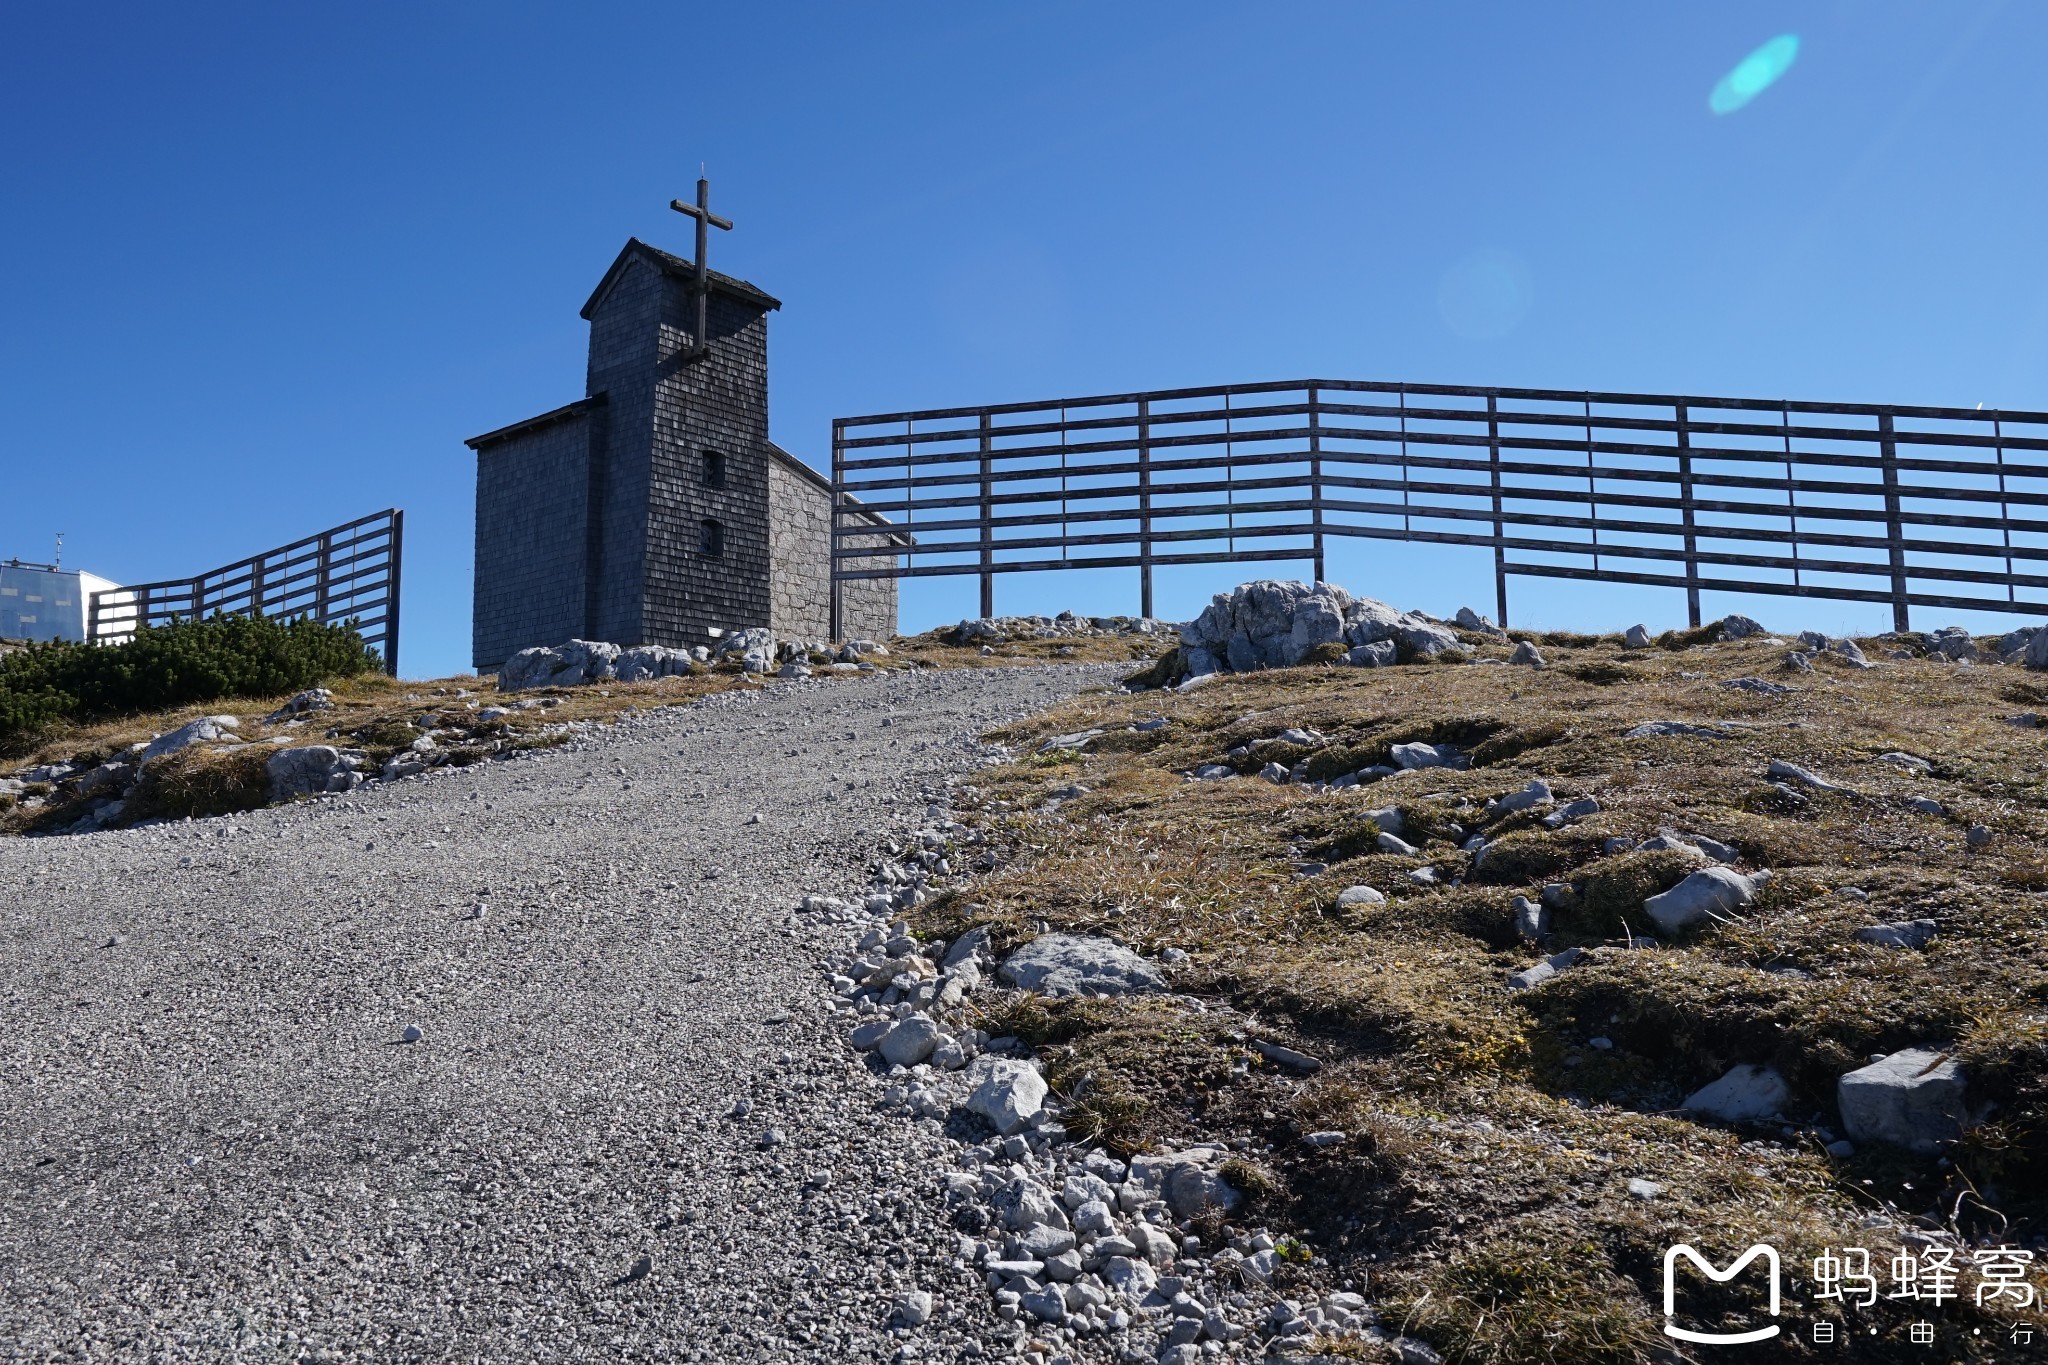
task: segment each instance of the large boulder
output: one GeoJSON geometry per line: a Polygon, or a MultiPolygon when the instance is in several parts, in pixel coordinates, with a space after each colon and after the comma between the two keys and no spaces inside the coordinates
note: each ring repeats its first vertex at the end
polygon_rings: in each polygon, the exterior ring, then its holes
{"type": "MultiPolygon", "coordinates": [[[[1372,599],[1354,598],[1340,586],[1260,579],[1216,596],[1197,618],[1180,629],[1189,672],[1199,675],[1224,669],[1236,672],[1297,665],[1324,646],[1342,646],[1348,653],[1360,647],[1396,642],[1419,654],[1434,655],[1459,644],[1456,633],[1440,623],[1372,599]]],[[[1363,658],[1379,663],[1379,651],[1368,651],[1363,658]]]]}
{"type": "Polygon", "coordinates": [[[302,796],[352,790],[362,780],[356,769],[356,759],[329,745],[310,745],[281,749],[265,762],[272,801],[283,801],[302,796]]]}
{"type": "Polygon", "coordinates": [[[1165,989],[1165,980],[1154,964],[1127,948],[1105,938],[1055,933],[1041,936],[1016,951],[999,967],[1000,976],[1019,988],[1054,996],[1112,996],[1165,989]]]}
{"type": "Polygon", "coordinates": [[[1854,1142],[1882,1141],[1915,1152],[1928,1153],[1961,1135],[1968,1121],[1964,1100],[1967,1076],[1953,1057],[1931,1048],[1912,1048],[1897,1052],[1840,1078],[1837,1098],[1845,1131],[1854,1142]]]}
{"type": "Polygon", "coordinates": [[[635,682],[673,676],[687,676],[691,670],[692,655],[689,650],[655,645],[640,645],[621,651],[615,662],[615,676],[619,682],[635,682]]]}
{"type": "Polygon", "coordinates": [[[517,652],[500,667],[497,684],[501,692],[551,686],[575,686],[616,677],[616,663],[623,651],[619,645],[598,641],[570,640],[558,646],[529,648],[517,652]]]}

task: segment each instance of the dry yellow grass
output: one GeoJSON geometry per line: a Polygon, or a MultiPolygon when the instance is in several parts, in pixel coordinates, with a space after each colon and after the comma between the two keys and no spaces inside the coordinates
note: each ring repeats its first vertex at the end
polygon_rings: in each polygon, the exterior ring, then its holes
{"type": "MultiPolygon", "coordinates": [[[[1812,675],[1779,672],[1784,646],[1753,642],[1623,651],[1617,638],[1548,638],[1549,668],[1419,665],[1375,671],[1312,667],[1227,679],[1191,692],[1085,697],[1003,733],[1024,756],[979,778],[969,803],[1006,853],[1002,866],[923,912],[934,933],[986,922],[1005,944],[1050,927],[1107,933],[1151,951],[1185,950],[1174,985],[1208,1005],[1026,1002],[989,1021],[1043,1044],[1049,1074],[1088,1131],[1124,1148],[1236,1135],[1275,1145],[1257,1216],[1284,1222],[1332,1262],[1329,1279],[1370,1279],[1373,1294],[1454,1360],[1668,1360],[1658,1301],[1663,1247],[1686,1238],[1730,1252],[1769,1239],[1785,1254],[1795,1315],[1812,1318],[1803,1266],[1824,1246],[1859,1245],[1889,1259],[1898,1234],[1860,1226],[1871,1211],[1990,1241],[2035,1237],[2048,1206],[2048,899],[2047,732],[2008,720],[2048,700],[2048,689],[2020,670],[1915,659],[1857,671],[1823,658],[1812,675]],[[1869,1056],[1922,1042],[1958,1050],[1993,1118],[1937,1163],[1873,1146],[1842,1162],[1823,1152],[1836,1078],[1869,1056]],[[1649,929],[1639,902],[1686,872],[1678,854],[1603,855],[1606,838],[1644,839],[1664,828],[1721,839],[1776,876],[1749,915],[1650,951],[1614,947],[1649,929]],[[1676,1114],[1683,1097],[1740,1061],[1776,1064],[1795,1088],[1787,1122],[1733,1130],[1676,1114]],[[1325,793],[1250,777],[1268,758],[1336,776],[1415,738],[1460,745],[1475,762],[1325,793]],[[1553,833],[1525,815],[1487,824],[1483,804],[1535,777],[1602,803],[1599,815],[1553,833]],[[1553,880],[1581,888],[1544,950],[1520,943],[1508,902],[1553,880]],[[1855,943],[1857,927],[1918,916],[1937,919],[1942,933],[1920,952],[1855,943]],[[1608,949],[1535,991],[1507,993],[1506,975],[1568,945],[1608,949]],[[1771,759],[1789,760],[1858,791],[1787,796],[1765,780],[1771,759]],[[1366,810],[1397,804],[1419,858],[1374,852],[1366,810]],[[1326,1062],[1307,1080],[1264,1062],[1245,1045],[1252,1034],[1290,1043],[1326,1062]],[[1638,722],[1721,723],[1731,738],[1624,738],[1638,722]],[[1092,728],[1106,732],[1085,754],[1035,755],[1042,737],[1092,728]],[[1361,882],[1387,893],[1386,904],[1337,911],[1336,892],[1361,882]],[[1482,826],[1501,848],[1474,869],[1457,836],[1482,826]],[[1226,783],[1184,780],[1195,766],[1223,761],[1247,775],[1226,783]],[[1798,689],[1775,697],[1721,685],[1759,675],[1798,689]],[[1295,726],[1324,736],[1309,748],[1256,744],[1295,726]],[[1306,1149],[1300,1135],[1334,1127],[1353,1136],[1338,1148],[1306,1149]],[[1631,1176],[1666,1186],[1654,1201],[1629,1196],[1631,1176]],[[1880,756],[1901,750],[1932,765],[1923,775],[1880,756]],[[1964,834],[1980,821],[1996,833],[1976,852],[1964,834]],[[1427,863],[1444,884],[1418,887],[1407,873],[1427,863]],[[1940,800],[1940,818],[1905,806],[1907,796],[1940,800]],[[1050,793],[1077,782],[1086,793],[1051,804],[1050,793]]],[[[1850,1310],[1861,1360],[1921,1357],[1904,1341],[1905,1304],[1850,1310]]],[[[1949,1306],[1947,1348],[1965,1358],[2005,1338],[1955,1340],[1995,1318],[1949,1306]]],[[[1474,654],[1503,659],[1508,647],[1473,639],[1474,654]]]]}

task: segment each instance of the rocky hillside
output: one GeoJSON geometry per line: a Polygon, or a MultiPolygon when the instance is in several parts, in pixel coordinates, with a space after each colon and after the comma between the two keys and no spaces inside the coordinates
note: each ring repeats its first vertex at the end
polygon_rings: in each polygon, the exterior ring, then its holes
{"type": "MultiPolygon", "coordinates": [[[[1949,1358],[1976,1358],[2039,1305],[1972,1298],[1981,1257],[2038,1244],[2048,1209],[2048,720],[2048,680],[2020,666],[2029,637],[1974,641],[1961,631],[1849,641],[1771,636],[1747,620],[1670,636],[1528,636],[1347,606],[1307,592],[1317,624],[1247,632],[1228,603],[1134,694],[1083,698],[1000,735],[1015,756],[958,797],[990,855],[986,871],[918,909],[918,931],[950,941],[981,929],[996,954],[1060,933],[1115,940],[1157,964],[1162,979],[1105,994],[1016,989],[979,1000],[981,1030],[1033,1044],[1068,1131],[1124,1154],[1205,1149],[1227,1155],[1234,1198],[1205,1240],[1235,1247],[1254,1226],[1286,1232],[1266,1278],[1301,1304],[1358,1289],[1380,1317],[1453,1360],[1669,1360],[1659,1297],[1664,1249],[1688,1239],[1723,1257],[1765,1240],[1785,1255],[1789,1322],[1824,1320],[1859,1338],[1858,1360],[1923,1358],[1906,1323],[1936,1316],[1949,1358]],[[1960,1266],[1961,1303],[1815,1298],[1814,1258],[1862,1247],[1882,1281],[1900,1256],[1960,1266]]],[[[1281,1342],[1310,1350],[1324,1320],[1309,1314],[1281,1342]]]]}

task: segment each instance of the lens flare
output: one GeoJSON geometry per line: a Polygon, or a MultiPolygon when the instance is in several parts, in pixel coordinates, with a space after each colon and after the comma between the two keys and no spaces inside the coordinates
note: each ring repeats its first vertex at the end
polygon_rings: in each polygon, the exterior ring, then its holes
{"type": "Polygon", "coordinates": [[[1798,35],[1784,34],[1773,38],[1748,55],[1714,87],[1709,100],[1710,109],[1718,116],[1739,110],[1784,76],[1794,63],[1800,46],[1798,35]]]}

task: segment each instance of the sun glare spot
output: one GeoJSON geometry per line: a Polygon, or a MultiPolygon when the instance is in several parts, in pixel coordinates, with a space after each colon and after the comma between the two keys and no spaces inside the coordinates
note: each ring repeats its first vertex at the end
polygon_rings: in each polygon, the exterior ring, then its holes
{"type": "Polygon", "coordinates": [[[1709,100],[1710,109],[1718,116],[1739,110],[1785,75],[1796,59],[1800,43],[1796,34],[1784,34],[1773,38],[1748,55],[1714,87],[1709,100]]]}

